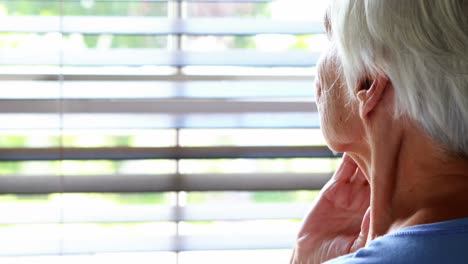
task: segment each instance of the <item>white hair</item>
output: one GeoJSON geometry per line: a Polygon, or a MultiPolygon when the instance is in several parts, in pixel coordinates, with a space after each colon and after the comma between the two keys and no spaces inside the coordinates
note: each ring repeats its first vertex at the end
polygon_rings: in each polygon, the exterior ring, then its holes
{"type": "Polygon", "coordinates": [[[395,89],[395,107],[397,115],[406,115],[420,124],[430,136],[452,153],[468,156],[468,0],[333,0],[328,14],[331,23],[332,37],[336,43],[341,60],[346,83],[351,93],[366,76],[371,78],[382,74],[388,76],[395,89]]]}

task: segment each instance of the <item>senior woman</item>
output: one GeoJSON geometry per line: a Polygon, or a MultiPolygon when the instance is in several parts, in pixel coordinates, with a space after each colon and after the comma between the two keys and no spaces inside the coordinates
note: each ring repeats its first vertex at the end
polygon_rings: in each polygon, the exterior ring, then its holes
{"type": "Polygon", "coordinates": [[[329,263],[468,263],[468,0],[333,0],[327,12],[325,26],[332,45],[318,65],[317,104],[320,111],[323,133],[331,150],[345,153],[341,166],[323,189],[305,220],[299,233],[291,263],[319,263],[329,260],[329,263]]]}

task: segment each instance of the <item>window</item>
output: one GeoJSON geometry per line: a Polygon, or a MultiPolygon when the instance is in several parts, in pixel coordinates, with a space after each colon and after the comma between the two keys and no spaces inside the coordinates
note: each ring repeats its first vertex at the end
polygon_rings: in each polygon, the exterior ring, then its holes
{"type": "Polygon", "coordinates": [[[297,0],[166,1],[78,0],[5,0],[0,2],[0,223],[0,258],[11,263],[99,263],[117,260],[130,263],[252,263],[258,258],[274,264],[287,262],[300,220],[321,186],[327,181],[337,164],[336,156],[328,150],[321,135],[313,97],[315,65],[318,55],[328,44],[322,27],[323,1],[297,0]]]}

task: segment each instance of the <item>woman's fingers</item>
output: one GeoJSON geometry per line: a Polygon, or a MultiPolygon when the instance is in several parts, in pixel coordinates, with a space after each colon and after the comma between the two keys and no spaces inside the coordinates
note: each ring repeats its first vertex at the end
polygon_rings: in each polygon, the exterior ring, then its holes
{"type": "Polygon", "coordinates": [[[365,185],[368,185],[368,183],[367,179],[361,169],[358,168],[355,175],[354,181],[357,183],[365,185]]]}
{"type": "Polygon", "coordinates": [[[368,207],[362,219],[361,226],[360,234],[354,242],[350,249],[350,252],[354,252],[363,247],[366,245],[368,238],[369,231],[370,227],[370,207],[368,207]]]}
{"type": "Polygon", "coordinates": [[[335,173],[334,172],[333,179],[334,179],[338,181],[343,181],[347,182],[351,180],[351,179],[355,174],[358,167],[354,160],[346,154],[344,154],[341,165],[339,167],[335,173]]]}
{"type": "Polygon", "coordinates": [[[345,155],[342,163],[334,175],[330,185],[328,187],[324,192],[324,197],[332,203],[336,208],[340,208],[343,210],[355,211],[356,216],[364,213],[370,201],[370,187],[363,173],[349,156],[345,155]]]}
{"type": "Polygon", "coordinates": [[[296,248],[290,263],[323,263],[323,261],[342,255],[350,253],[350,249],[353,245],[356,249],[365,245],[367,239],[367,235],[369,224],[369,217],[365,210],[369,207],[370,193],[370,188],[364,175],[352,158],[345,154],[342,162],[332,178],[321,191],[319,196],[316,200],[303,222],[301,229],[298,235],[296,248]]]}

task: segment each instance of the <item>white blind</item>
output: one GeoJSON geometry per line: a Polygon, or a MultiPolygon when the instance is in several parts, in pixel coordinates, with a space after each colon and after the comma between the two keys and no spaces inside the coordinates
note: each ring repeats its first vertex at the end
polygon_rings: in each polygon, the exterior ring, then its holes
{"type": "Polygon", "coordinates": [[[0,1],[0,206],[0,258],[9,261],[43,263],[122,261],[128,263],[255,263],[261,260],[270,263],[287,263],[300,220],[319,189],[327,180],[336,167],[336,156],[328,150],[320,133],[317,112],[313,97],[315,68],[318,55],[328,44],[323,32],[322,19],[325,1],[297,0],[218,1],[28,0],[0,1]]]}

